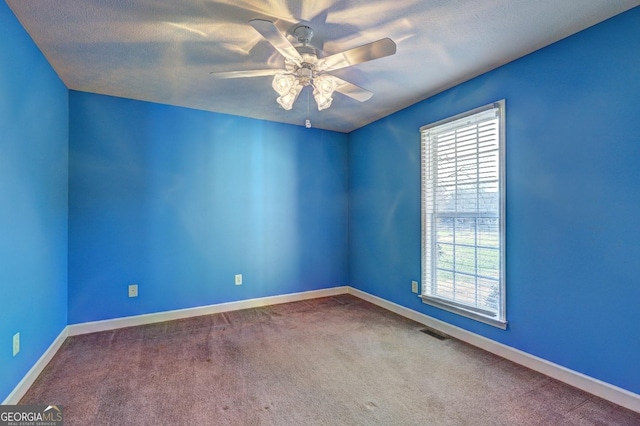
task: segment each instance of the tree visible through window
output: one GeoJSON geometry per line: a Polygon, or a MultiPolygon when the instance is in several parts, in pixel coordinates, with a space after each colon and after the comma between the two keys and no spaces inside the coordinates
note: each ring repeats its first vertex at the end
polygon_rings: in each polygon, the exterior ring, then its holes
{"type": "Polygon", "coordinates": [[[422,151],[422,297],[425,302],[505,329],[504,235],[504,100],[421,128],[422,151]]]}

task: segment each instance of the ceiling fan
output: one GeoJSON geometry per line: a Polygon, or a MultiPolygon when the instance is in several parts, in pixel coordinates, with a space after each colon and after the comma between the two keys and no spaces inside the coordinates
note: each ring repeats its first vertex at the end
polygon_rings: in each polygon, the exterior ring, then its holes
{"type": "Polygon", "coordinates": [[[249,22],[253,28],[265,38],[284,58],[284,69],[268,69],[224,72],[210,72],[216,78],[236,78],[274,76],[272,87],[280,95],[276,101],[286,110],[290,110],[303,88],[312,85],[314,98],[319,111],[328,108],[333,100],[333,93],[338,92],[361,102],[369,100],[374,93],[328,73],[361,63],[395,54],[397,45],[390,39],[386,38],[338,53],[319,58],[316,49],[311,46],[310,42],[314,34],[312,28],[306,25],[298,25],[292,32],[302,46],[294,47],[284,34],[280,32],[274,23],[268,20],[254,19],[249,22]]]}

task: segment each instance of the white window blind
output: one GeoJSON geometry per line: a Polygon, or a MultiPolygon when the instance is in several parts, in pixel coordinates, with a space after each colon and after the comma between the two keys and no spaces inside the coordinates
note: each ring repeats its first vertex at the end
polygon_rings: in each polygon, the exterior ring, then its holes
{"type": "Polygon", "coordinates": [[[421,162],[422,216],[422,300],[427,303],[506,329],[505,307],[504,252],[504,100],[472,111],[421,128],[422,154],[421,162]]]}

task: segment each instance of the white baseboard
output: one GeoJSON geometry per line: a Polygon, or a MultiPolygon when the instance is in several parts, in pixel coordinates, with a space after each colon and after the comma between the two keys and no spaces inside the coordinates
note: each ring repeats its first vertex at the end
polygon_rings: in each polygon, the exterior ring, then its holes
{"type": "Polygon", "coordinates": [[[17,404],[60,348],[67,336],[71,336],[191,317],[311,299],[348,293],[405,317],[426,325],[458,339],[578,388],[636,412],[640,412],[640,395],[566,368],[543,359],[468,331],[402,306],[354,288],[346,286],[332,288],[211,305],[107,320],[68,325],[60,334],[9,395],[2,404],[17,404]]]}
{"type": "Polygon", "coordinates": [[[48,348],[22,379],[18,384],[2,403],[2,405],[16,405],[25,394],[57,352],[64,342],[68,335],[68,329],[66,326],[48,348]]]}
{"type": "Polygon", "coordinates": [[[160,322],[231,311],[299,301],[348,293],[348,286],[343,286],[324,289],[259,298],[217,304],[148,314],[75,324],[68,326],[69,335],[72,336],[127,327],[150,324],[160,322]]]}
{"type": "Polygon", "coordinates": [[[405,317],[428,326],[460,340],[524,366],[609,401],[634,411],[640,412],[640,395],[572,370],[522,351],[484,337],[410,309],[354,288],[349,287],[349,293],[405,317]]]}
{"type": "Polygon", "coordinates": [[[268,297],[251,299],[205,306],[121,318],[76,324],[66,326],[45,352],[2,403],[4,405],[13,405],[17,404],[60,348],[68,336],[72,336],[133,326],[142,325],[171,320],[187,318],[191,317],[278,304],[331,296],[347,293],[349,288],[345,286],[330,288],[268,297]]]}

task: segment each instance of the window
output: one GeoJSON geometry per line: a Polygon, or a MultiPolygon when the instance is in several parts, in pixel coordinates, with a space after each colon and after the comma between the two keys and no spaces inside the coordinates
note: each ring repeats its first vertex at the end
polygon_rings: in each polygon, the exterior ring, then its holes
{"type": "Polygon", "coordinates": [[[506,328],[504,256],[505,243],[504,222],[504,100],[421,128],[422,260],[422,300],[426,303],[502,328],[506,328]]]}

